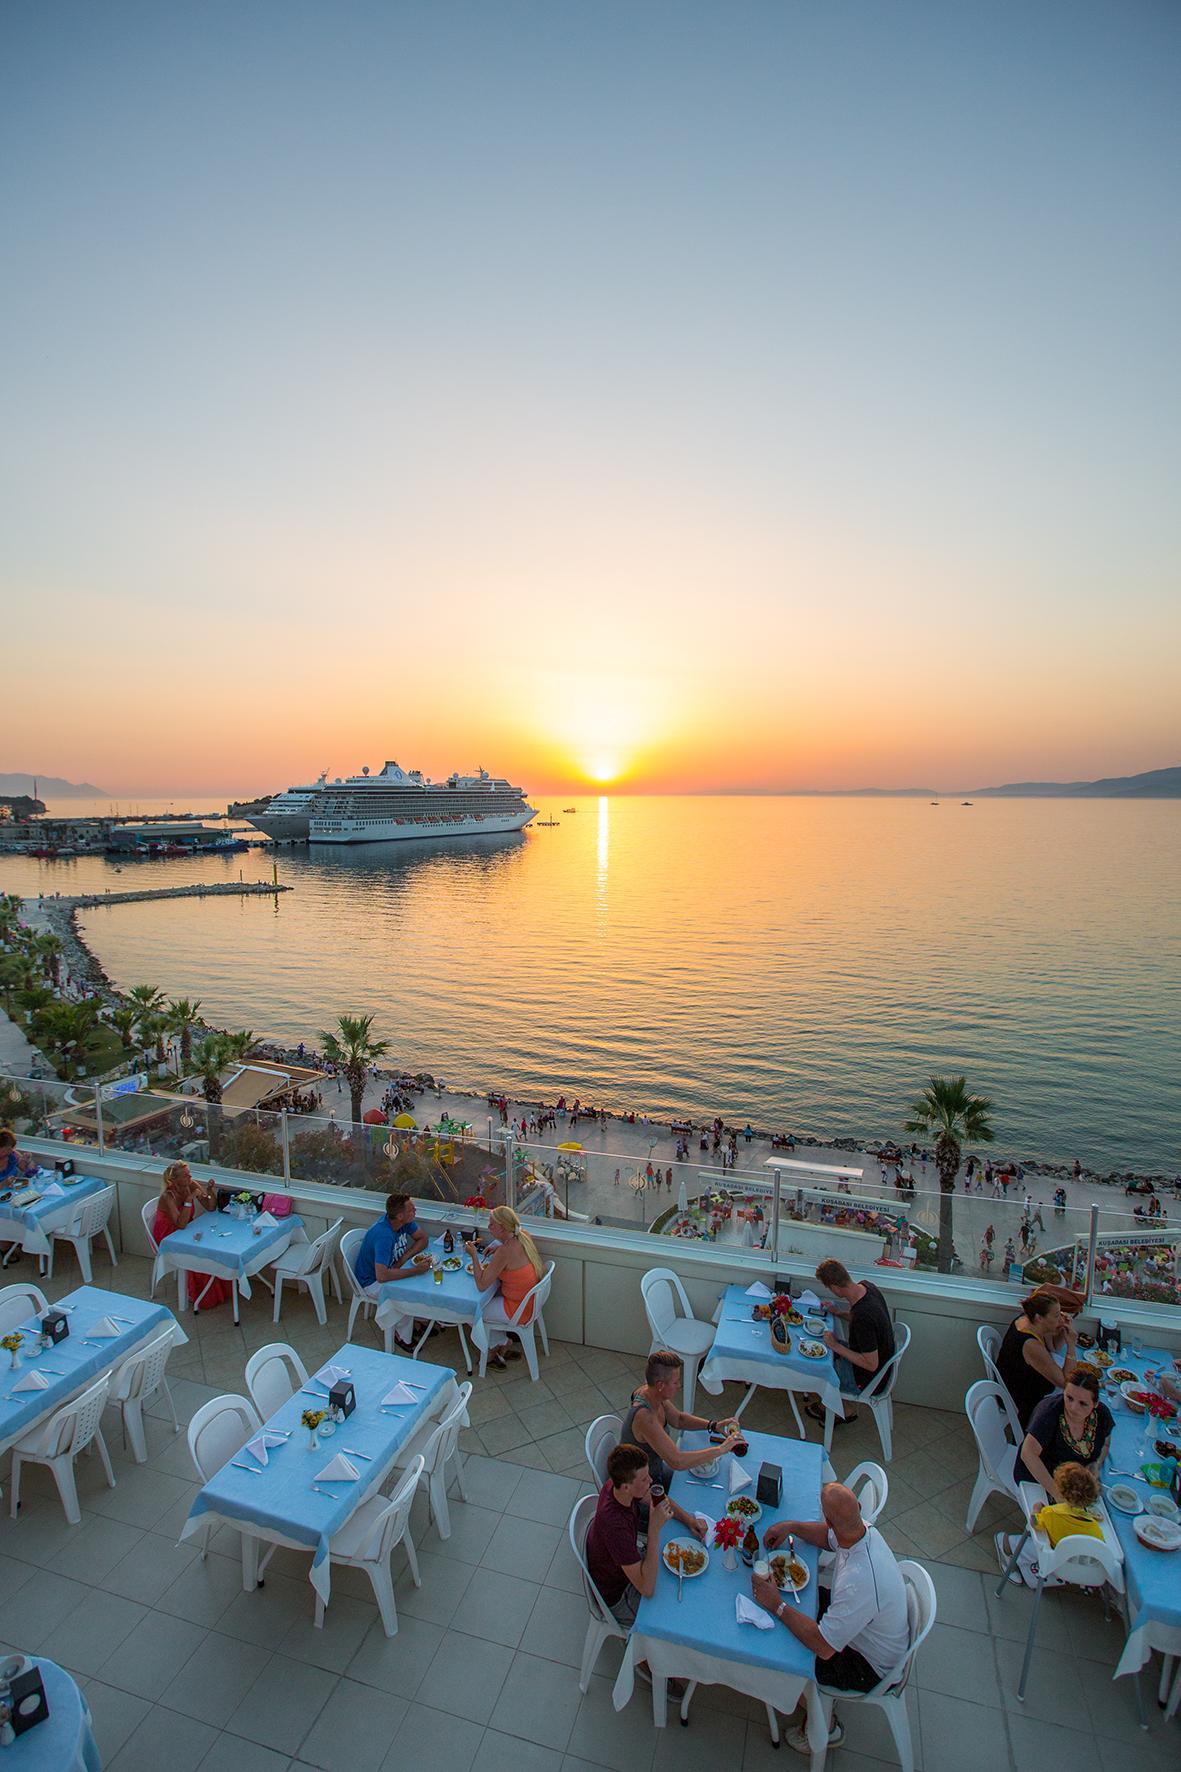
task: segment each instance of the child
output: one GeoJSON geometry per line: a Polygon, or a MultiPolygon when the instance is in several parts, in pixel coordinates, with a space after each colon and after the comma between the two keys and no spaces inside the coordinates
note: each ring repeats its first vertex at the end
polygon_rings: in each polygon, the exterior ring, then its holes
{"type": "Polygon", "coordinates": [[[1091,1511],[1100,1494],[1100,1484],[1096,1475],[1083,1464],[1068,1461],[1059,1466],[1053,1476],[1061,1500],[1042,1507],[1037,1516],[1037,1526],[1047,1535],[1053,1547],[1065,1536],[1073,1534],[1103,1539],[1103,1527],[1091,1511]]]}

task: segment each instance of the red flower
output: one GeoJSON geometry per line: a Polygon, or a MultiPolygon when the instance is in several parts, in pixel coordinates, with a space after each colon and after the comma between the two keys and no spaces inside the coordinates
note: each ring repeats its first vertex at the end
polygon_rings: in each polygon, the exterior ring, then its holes
{"type": "Polygon", "coordinates": [[[714,1542],[724,1549],[736,1548],[743,1536],[744,1529],[739,1520],[726,1514],[714,1524],[714,1542]]]}

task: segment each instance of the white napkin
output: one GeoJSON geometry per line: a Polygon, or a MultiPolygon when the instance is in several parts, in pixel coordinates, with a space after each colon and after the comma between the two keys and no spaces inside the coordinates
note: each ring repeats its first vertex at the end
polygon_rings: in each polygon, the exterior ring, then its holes
{"type": "Polygon", "coordinates": [[[359,1473],[355,1466],[342,1454],[337,1454],[324,1469],[318,1473],[316,1481],[337,1479],[353,1481],[359,1477],[359,1473]]]}
{"type": "Polygon", "coordinates": [[[89,1336],[103,1338],[118,1338],[123,1332],[122,1328],[114,1322],[110,1316],[105,1316],[88,1331],[89,1336]]]}
{"type": "Polygon", "coordinates": [[[246,1443],[245,1450],[251,1453],[260,1464],[265,1467],[269,1463],[268,1448],[284,1445],[287,1436],[265,1430],[246,1443]]]}
{"type": "Polygon", "coordinates": [[[399,1380],[382,1399],[381,1406],[409,1404],[420,1401],[418,1393],[414,1392],[405,1384],[399,1380]]]}
{"type": "Polygon", "coordinates": [[[749,1473],[742,1467],[736,1458],[732,1459],[729,1484],[729,1493],[735,1494],[751,1486],[753,1479],[749,1473]]]}
{"type": "Polygon", "coordinates": [[[336,1382],[350,1378],[351,1374],[347,1369],[336,1364],[329,1364],[320,1370],[315,1376],[331,1388],[336,1382]]]}
{"type": "Polygon", "coordinates": [[[694,1517],[704,1526],[706,1534],[706,1538],[705,1542],[708,1544],[712,1542],[714,1528],[717,1522],[703,1511],[697,1511],[694,1517]]]}
{"type": "Polygon", "coordinates": [[[260,1229],[277,1228],[278,1222],[269,1211],[264,1210],[257,1214],[253,1221],[253,1228],[260,1229]]]}
{"type": "Polygon", "coordinates": [[[772,1629],[774,1621],[765,1609],[743,1594],[739,1593],[735,1596],[736,1602],[736,1620],[738,1624],[750,1624],[760,1629],[772,1629]]]}
{"type": "Polygon", "coordinates": [[[56,1182],[51,1182],[41,1190],[42,1194],[42,1198],[65,1197],[65,1191],[63,1187],[56,1182]]]}
{"type": "Polygon", "coordinates": [[[763,1300],[771,1299],[772,1294],[769,1288],[762,1282],[755,1282],[746,1289],[745,1296],[763,1300]]]}
{"type": "Polygon", "coordinates": [[[810,1289],[801,1293],[796,1301],[797,1308],[802,1312],[815,1312],[822,1309],[822,1300],[810,1289]]]}
{"type": "Polygon", "coordinates": [[[30,1371],[13,1386],[13,1392],[36,1392],[49,1387],[49,1381],[37,1371],[30,1371]]]}

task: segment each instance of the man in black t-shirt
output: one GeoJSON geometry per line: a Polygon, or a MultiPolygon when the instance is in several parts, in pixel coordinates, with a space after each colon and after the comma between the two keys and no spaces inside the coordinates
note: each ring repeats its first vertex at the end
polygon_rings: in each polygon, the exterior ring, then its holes
{"type": "MultiPolygon", "coordinates": [[[[842,1263],[831,1258],[820,1264],[815,1275],[837,1301],[833,1308],[849,1320],[848,1341],[844,1342],[829,1331],[822,1338],[833,1353],[841,1392],[849,1395],[863,1390],[895,1354],[895,1337],[888,1307],[880,1289],[872,1283],[853,1280],[842,1263]]],[[[823,1411],[817,1403],[814,1413],[823,1420],[823,1411]]]]}

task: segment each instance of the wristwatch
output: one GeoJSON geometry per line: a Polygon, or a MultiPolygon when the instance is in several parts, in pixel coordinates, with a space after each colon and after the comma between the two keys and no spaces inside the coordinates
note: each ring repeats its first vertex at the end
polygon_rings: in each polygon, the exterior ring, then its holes
{"type": "Polygon", "coordinates": [[[785,1601],[781,1601],[776,1608],[775,1615],[778,1619],[783,1619],[787,1610],[785,1601]]]}

